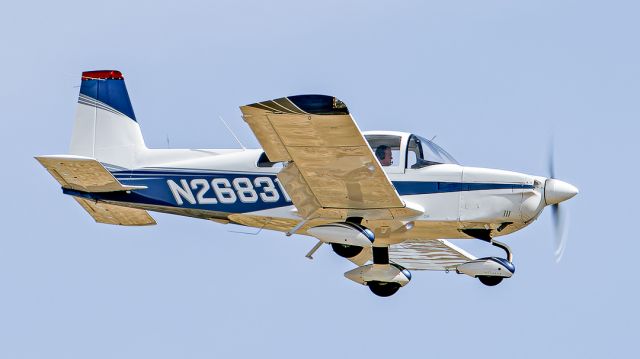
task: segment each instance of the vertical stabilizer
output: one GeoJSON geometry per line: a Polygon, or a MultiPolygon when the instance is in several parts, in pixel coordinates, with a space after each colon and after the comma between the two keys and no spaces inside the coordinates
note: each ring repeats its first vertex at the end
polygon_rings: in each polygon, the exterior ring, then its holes
{"type": "Polygon", "coordinates": [[[103,71],[90,71],[82,73],[81,84],[75,123],[70,148],[70,154],[94,158],[101,162],[129,168],[135,167],[136,154],[146,149],[139,125],[136,120],[122,74],[118,71],[110,70],[103,71]]]}

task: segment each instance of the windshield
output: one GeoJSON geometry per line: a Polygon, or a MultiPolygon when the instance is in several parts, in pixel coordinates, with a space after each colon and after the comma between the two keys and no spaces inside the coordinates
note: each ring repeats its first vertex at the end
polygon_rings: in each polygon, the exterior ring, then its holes
{"type": "Polygon", "coordinates": [[[433,142],[422,137],[414,135],[411,135],[407,149],[407,168],[416,169],[435,164],[459,164],[456,160],[442,148],[433,142]]]}

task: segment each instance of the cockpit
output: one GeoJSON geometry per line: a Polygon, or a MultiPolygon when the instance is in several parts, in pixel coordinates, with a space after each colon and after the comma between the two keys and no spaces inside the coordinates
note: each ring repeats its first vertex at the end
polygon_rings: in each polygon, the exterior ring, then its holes
{"type": "MultiPolygon", "coordinates": [[[[388,173],[405,173],[405,170],[415,170],[438,164],[458,164],[458,162],[448,153],[434,142],[423,137],[409,133],[389,131],[367,131],[362,133],[382,167],[388,173]]],[[[271,162],[267,156],[263,151],[256,163],[257,167],[274,168],[283,168],[283,162],[271,162]]]]}
{"type": "Polygon", "coordinates": [[[458,164],[458,162],[448,153],[434,142],[417,135],[399,132],[379,131],[373,131],[371,132],[364,132],[364,136],[380,163],[387,172],[402,172],[406,169],[418,169],[429,166],[439,164],[458,164]]]}

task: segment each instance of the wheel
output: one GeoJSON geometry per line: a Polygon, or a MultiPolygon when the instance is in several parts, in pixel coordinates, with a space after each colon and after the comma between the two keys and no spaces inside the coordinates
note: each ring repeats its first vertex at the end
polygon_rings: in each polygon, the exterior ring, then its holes
{"type": "Polygon", "coordinates": [[[503,279],[503,277],[491,276],[480,276],[476,277],[480,280],[480,282],[487,286],[493,286],[497,285],[501,283],[503,279]]]}
{"type": "Polygon", "coordinates": [[[386,282],[372,281],[367,284],[370,290],[376,295],[382,297],[388,297],[396,293],[400,287],[400,284],[391,282],[386,282]]]}
{"type": "Polygon", "coordinates": [[[335,253],[344,258],[352,258],[356,256],[362,252],[363,248],[363,247],[349,245],[343,244],[331,243],[332,248],[335,253]]]}

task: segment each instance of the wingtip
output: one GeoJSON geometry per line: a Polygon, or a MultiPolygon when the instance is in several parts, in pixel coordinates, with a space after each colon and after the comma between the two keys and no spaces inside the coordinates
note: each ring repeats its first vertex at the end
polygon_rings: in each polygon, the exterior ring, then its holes
{"type": "Polygon", "coordinates": [[[257,109],[274,113],[295,114],[330,115],[344,115],[350,113],[345,103],[333,96],[317,94],[305,94],[303,95],[294,95],[255,103],[243,106],[241,108],[251,107],[257,109]]]}

